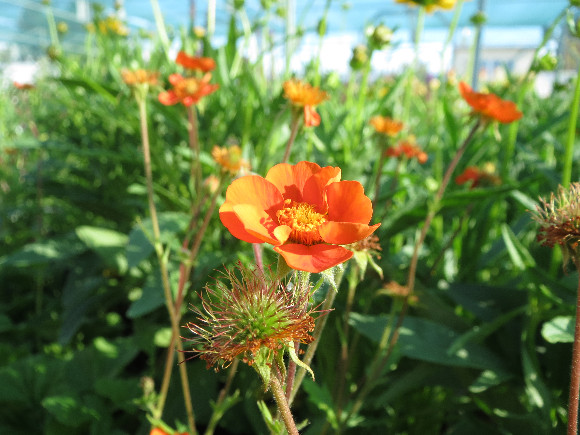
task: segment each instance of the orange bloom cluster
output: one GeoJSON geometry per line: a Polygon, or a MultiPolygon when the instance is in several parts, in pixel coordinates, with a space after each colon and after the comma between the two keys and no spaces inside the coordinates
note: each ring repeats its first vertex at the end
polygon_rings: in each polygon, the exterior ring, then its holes
{"type": "Polygon", "coordinates": [[[176,59],[176,63],[180,65],[189,70],[202,71],[200,72],[206,73],[211,71],[215,69],[216,65],[215,61],[211,58],[205,57],[195,57],[187,55],[184,51],[179,51],[176,59]]]}
{"type": "Polygon", "coordinates": [[[203,77],[199,78],[195,77],[184,77],[179,74],[170,74],[169,81],[174,88],[170,90],[161,92],[158,97],[159,101],[165,105],[172,105],[180,103],[188,107],[199,102],[201,98],[212,93],[220,87],[216,84],[210,84],[211,77],[211,73],[206,73],[203,77]]]}
{"type": "Polygon", "coordinates": [[[396,121],[388,117],[380,116],[375,116],[371,118],[370,123],[375,129],[377,133],[380,133],[391,137],[397,135],[401,131],[403,127],[403,123],[399,121],[396,121]]]}
{"type": "Polygon", "coordinates": [[[491,121],[495,120],[504,123],[509,123],[518,120],[522,117],[522,113],[517,108],[516,104],[510,101],[503,100],[495,94],[490,94],[475,92],[469,85],[464,82],[459,82],[459,89],[462,96],[471,107],[474,114],[480,115],[484,121],[491,121]]]}
{"type": "Polygon", "coordinates": [[[471,188],[477,187],[483,184],[490,185],[497,185],[501,184],[501,179],[490,170],[486,168],[480,169],[475,166],[469,166],[461,174],[456,177],[455,182],[460,185],[471,182],[471,188]]]}
{"type": "Polygon", "coordinates": [[[420,164],[424,164],[428,159],[428,155],[418,146],[414,142],[411,138],[410,140],[401,141],[397,145],[389,147],[385,152],[385,156],[400,158],[404,156],[409,159],[416,157],[420,164]]]}
{"type": "Polygon", "coordinates": [[[14,87],[20,90],[29,90],[34,88],[34,85],[27,83],[22,83],[15,81],[13,83],[14,87]]]}
{"type": "Polygon", "coordinates": [[[242,153],[241,149],[238,145],[234,145],[227,148],[225,147],[220,147],[216,145],[212,150],[212,158],[221,166],[223,171],[228,172],[232,174],[236,174],[242,170],[249,170],[250,166],[248,162],[241,157],[242,153]]]}
{"type": "Polygon", "coordinates": [[[381,224],[369,226],[373,212],[371,200],[365,195],[363,186],[358,181],[340,181],[342,171],[337,167],[321,167],[314,163],[304,161],[294,165],[283,163],[271,168],[265,178],[254,175],[245,176],[234,181],[227,189],[225,202],[219,210],[221,221],[235,237],[250,243],[270,243],[292,269],[318,273],[352,258],[353,252],[341,246],[356,242],[371,235],[381,224]]]}
{"type": "Polygon", "coordinates": [[[157,85],[158,83],[159,73],[142,69],[138,69],[134,71],[124,69],[121,73],[123,81],[128,85],[131,86],[143,84],[152,85],[157,85]]]}
{"type": "Polygon", "coordinates": [[[319,126],[321,118],[315,110],[316,106],[329,98],[328,94],[316,87],[315,87],[296,79],[287,80],[283,85],[285,98],[289,99],[294,106],[303,107],[304,111],[304,125],[308,127],[311,126],[319,126]]]}

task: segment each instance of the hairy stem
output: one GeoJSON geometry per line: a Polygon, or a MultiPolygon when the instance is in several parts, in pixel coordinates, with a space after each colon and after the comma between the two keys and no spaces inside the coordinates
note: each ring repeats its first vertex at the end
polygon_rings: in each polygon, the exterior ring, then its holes
{"type": "Polygon", "coordinates": [[[299,433],[291,413],[289,403],[284,392],[282,387],[280,381],[276,375],[272,374],[270,381],[270,387],[273,393],[278,409],[280,412],[286,427],[289,435],[298,435],[299,433]]]}
{"type": "MultiPolygon", "coordinates": [[[[574,340],[573,344],[571,376],[570,385],[568,409],[568,418],[567,435],[576,435],[578,428],[578,413],[579,401],[580,379],[580,274],[578,284],[576,314],[574,340]]],[[[580,273],[580,258],[575,257],[574,262],[577,269],[580,273]]]]}

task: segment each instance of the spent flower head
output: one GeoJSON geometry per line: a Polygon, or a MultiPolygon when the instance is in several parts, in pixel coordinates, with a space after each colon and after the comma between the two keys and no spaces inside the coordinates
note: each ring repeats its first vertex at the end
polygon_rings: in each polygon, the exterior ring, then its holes
{"type": "Polygon", "coordinates": [[[269,270],[263,271],[256,267],[249,267],[238,263],[237,268],[223,272],[223,280],[217,279],[214,286],[207,286],[201,309],[194,309],[198,317],[197,322],[190,322],[187,326],[194,336],[191,340],[193,344],[193,352],[206,362],[208,368],[215,366],[215,370],[228,366],[234,359],[239,358],[250,366],[256,364],[262,368],[283,355],[284,351],[294,350],[293,342],[310,343],[314,338],[309,334],[314,330],[315,322],[313,315],[317,312],[309,304],[311,293],[310,284],[299,280],[291,285],[281,281],[269,270]]]}
{"type": "Polygon", "coordinates": [[[540,197],[541,205],[536,205],[536,211],[532,213],[532,218],[541,225],[537,239],[545,246],[552,247],[557,244],[563,248],[565,264],[571,256],[577,265],[580,258],[580,182],[571,183],[569,188],[559,187],[557,195],[551,194],[548,201],[540,197]]]}

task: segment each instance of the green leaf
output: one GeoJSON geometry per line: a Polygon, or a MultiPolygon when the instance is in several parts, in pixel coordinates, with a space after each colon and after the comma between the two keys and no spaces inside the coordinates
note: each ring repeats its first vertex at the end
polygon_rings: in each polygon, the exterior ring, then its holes
{"type": "Polygon", "coordinates": [[[498,372],[491,370],[484,370],[481,374],[469,387],[469,391],[473,393],[479,393],[483,392],[492,387],[500,384],[506,381],[512,377],[512,376],[506,373],[498,372]]]}
{"type": "MultiPolygon", "coordinates": [[[[454,343],[461,334],[443,325],[427,320],[410,316],[406,316],[403,322],[397,344],[402,355],[410,358],[449,366],[466,367],[503,371],[503,364],[501,360],[485,347],[472,343],[467,343],[450,356],[447,351],[454,343]]],[[[358,331],[373,341],[379,343],[390,316],[382,315],[374,316],[351,313],[349,323],[358,331]]]]}
{"type": "Polygon", "coordinates": [[[525,270],[526,268],[535,266],[535,262],[532,256],[517,238],[508,225],[504,223],[501,227],[502,236],[508,252],[514,266],[521,270],[525,270]]]}
{"type": "Polygon", "coordinates": [[[320,385],[309,379],[305,379],[302,385],[308,395],[308,399],[320,410],[326,415],[326,419],[331,424],[333,429],[338,430],[338,420],[334,409],[333,398],[327,386],[320,385]]]}
{"type": "Polygon", "coordinates": [[[129,307],[126,314],[130,318],[135,319],[145,315],[153,311],[163,305],[165,302],[160,271],[157,269],[148,275],[139,299],[133,301],[129,307]]]}
{"type": "Polygon", "coordinates": [[[61,423],[67,426],[74,427],[78,427],[90,420],[99,418],[98,412],[95,410],[83,404],[79,398],[74,396],[59,395],[57,396],[50,396],[45,398],[41,401],[41,405],[53,416],[61,423]]]}
{"type": "Polygon", "coordinates": [[[545,340],[551,343],[567,343],[574,342],[574,331],[575,325],[574,318],[570,316],[558,316],[543,324],[541,332],[545,340]]]}
{"type": "Polygon", "coordinates": [[[81,241],[83,241],[87,247],[96,252],[108,266],[114,267],[123,273],[127,268],[127,261],[124,255],[125,247],[129,239],[127,235],[105,228],[86,226],[80,226],[75,229],[75,232],[81,241]]]}
{"type": "Polygon", "coordinates": [[[0,259],[0,265],[7,265],[17,267],[28,267],[48,264],[53,262],[66,260],[78,254],[86,249],[78,240],[71,240],[71,237],[65,237],[49,239],[29,244],[11,254],[0,259]]]}

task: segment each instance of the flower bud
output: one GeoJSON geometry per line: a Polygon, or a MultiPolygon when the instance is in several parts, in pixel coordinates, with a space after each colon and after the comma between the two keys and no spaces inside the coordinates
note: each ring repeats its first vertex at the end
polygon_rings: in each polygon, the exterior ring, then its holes
{"type": "Polygon", "coordinates": [[[470,22],[475,26],[480,26],[484,25],[487,21],[487,17],[485,13],[481,11],[479,11],[470,17],[470,22]]]}
{"type": "Polygon", "coordinates": [[[370,37],[369,42],[372,48],[379,50],[383,49],[385,47],[390,44],[393,35],[393,31],[388,27],[382,24],[375,27],[370,37]]]}
{"type": "Polygon", "coordinates": [[[363,68],[369,61],[368,50],[365,45],[359,45],[354,47],[352,57],[350,63],[351,68],[354,70],[359,70],[363,68]]]}

